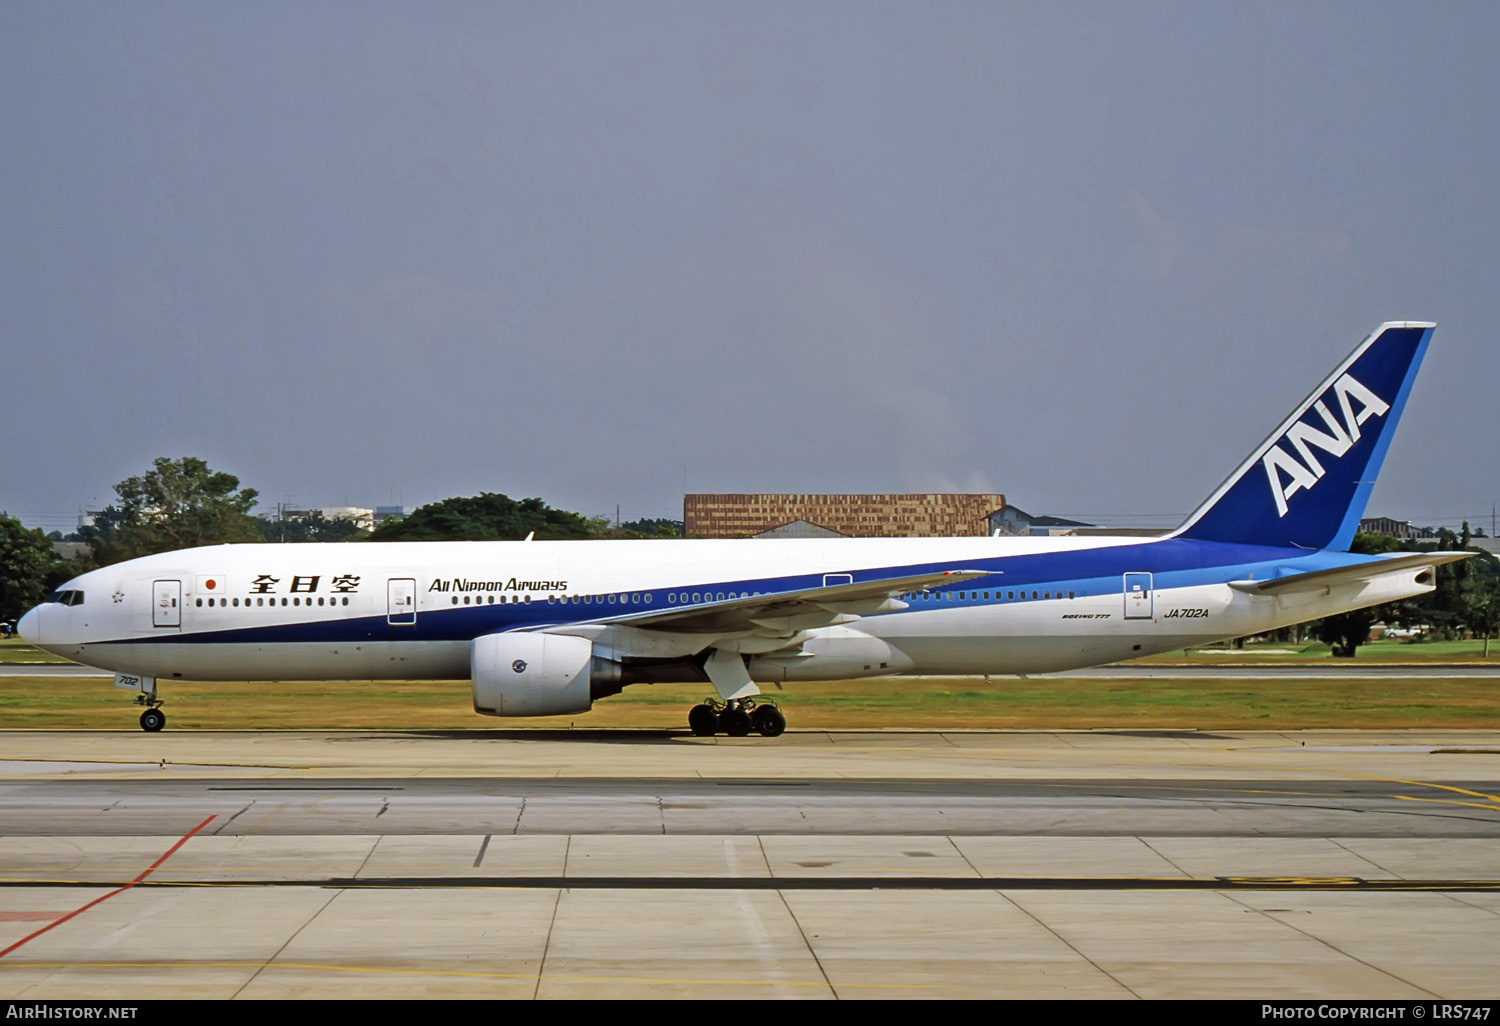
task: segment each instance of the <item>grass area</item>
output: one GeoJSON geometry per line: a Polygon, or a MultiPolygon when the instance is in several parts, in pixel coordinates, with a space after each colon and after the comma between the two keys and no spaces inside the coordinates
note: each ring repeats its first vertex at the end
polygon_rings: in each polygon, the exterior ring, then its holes
{"type": "MultiPolygon", "coordinates": [[[[1287,729],[1321,727],[1374,729],[1415,727],[1500,728],[1500,683],[1482,680],[1250,681],[1092,680],[996,678],[992,687],[975,678],[927,678],[792,685],[772,694],[795,728],[945,727],[950,728],[1106,728],[1287,729]]],[[[586,715],[529,719],[497,719],[472,713],[468,681],[379,683],[165,683],[161,686],[171,729],[357,729],[684,728],[688,708],[712,692],[706,685],[637,685],[599,703],[586,715]]],[[[0,678],[0,728],[134,728],[137,714],[129,693],[102,679],[0,678]]]]}
{"type": "MultiPolygon", "coordinates": [[[[1333,659],[1329,645],[1317,642],[1255,642],[1238,649],[1225,643],[1144,658],[1139,662],[1151,665],[1193,664],[1202,665],[1321,662],[1344,663],[1349,661],[1333,659]]],[[[1378,640],[1359,647],[1352,662],[1379,664],[1479,663],[1500,665],[1500,641],[1491,640],[1489,657],[1484,657],[1484,640],[1431,641],[1378,640]]]]}
{"type": "Polygon", "coordinates": [[[17,638],[0,638],[0,664],[33,664],[46,663],[67,664],[70,660],[36,648],[17,638]]]}

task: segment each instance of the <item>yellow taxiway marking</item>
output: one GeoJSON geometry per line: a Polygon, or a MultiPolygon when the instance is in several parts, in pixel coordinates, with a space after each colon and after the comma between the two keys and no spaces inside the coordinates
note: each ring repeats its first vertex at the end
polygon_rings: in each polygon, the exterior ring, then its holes
{"type": "Polygon", "coordinates": [[[1404,795],[1395,795],[1394,797],[1406,800],[1438,802],[1480,808],[1492,811],[1500,812],[1500,796],[1451,785],[1421,781],[1415,781],[1347,771],[1341,771],[1345,775],[1414,787],[1440,790],[1482,799],[1489,804],[1483,804],[1472,802],[1463,802],[1452,799],[1422,798],[1404,795]]]}
{"type": "Polygon", "coordinates": [[[1397,799],[1412,801],[1445,804],[1483,809],[1489,811],[1500,811],[1500,805],[1475,802],[1469,802],[1452,799],[1423,797],[1408,795],[1394,795],[1397,799]]]}

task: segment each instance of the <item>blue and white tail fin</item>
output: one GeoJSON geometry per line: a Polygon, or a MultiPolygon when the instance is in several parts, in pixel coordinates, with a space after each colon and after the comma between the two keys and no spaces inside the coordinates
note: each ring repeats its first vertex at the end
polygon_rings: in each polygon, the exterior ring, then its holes
{"type": "Polygon", "coordinates": [[[1364,340],[1188,519],[1172,537],[1305,549],[1348,550],[1435,325],[1425,322],[1387,322],[1364,340]]]}

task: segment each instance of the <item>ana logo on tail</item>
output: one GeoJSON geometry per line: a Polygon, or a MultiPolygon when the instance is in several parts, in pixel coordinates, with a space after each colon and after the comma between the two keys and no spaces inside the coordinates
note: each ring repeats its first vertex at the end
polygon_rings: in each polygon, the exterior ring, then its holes
{"type": "Polygon", "coordinates": [[[1391,406],[1346,372],[1332,386],[1342,418],[1342,424],[1321,397],[1312,407],[1329,431],[1323,431],[1300,419],[1265,454],[1262,461],[1280,518],[1288,513],[1287,501],[1299,489],[1311,489],[1327,473],[1313,451],[1314,446],[1335,457],[1343,456],[1361,437],[1360,425],[1370,418],[1386,414],[1391,406]],[[1289,443],[1301,459],[1294,457],[1281,443],[1289,443]]]}

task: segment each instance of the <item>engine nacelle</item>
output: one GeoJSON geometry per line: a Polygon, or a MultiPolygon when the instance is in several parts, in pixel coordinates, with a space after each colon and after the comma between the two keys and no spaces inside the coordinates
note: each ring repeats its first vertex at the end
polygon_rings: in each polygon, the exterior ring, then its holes
{"type": "Polygon", "coordinates": [[[592,642],[585,638],[543,633],[502,633],[482,636],[471,641],[471,673],[474,711],[495,716],[540,716],[586,712],[591,706],[591,682],[592,642]]]}

